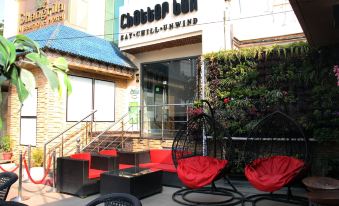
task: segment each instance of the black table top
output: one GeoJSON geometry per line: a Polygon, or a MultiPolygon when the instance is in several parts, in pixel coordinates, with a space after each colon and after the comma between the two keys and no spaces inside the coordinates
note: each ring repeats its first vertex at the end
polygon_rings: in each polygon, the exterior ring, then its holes
{"type": "Polygon", "coordinates": [[[128,178],[140,176],[147,174],[157,172],[162,170],[158,169],[160,170],[154,169],[143,168],[135,167],[131,167],[133,168],[129,168],[120,170],[115,170],[106,172],[103,174],[108,175],[119,176],[128,178]]]}
{"type": "Polygon", "coordinates": [[[144,153],[149,152],[149,150],[119,150],[116,152],[120,153],[133,154],[144,153]]]}

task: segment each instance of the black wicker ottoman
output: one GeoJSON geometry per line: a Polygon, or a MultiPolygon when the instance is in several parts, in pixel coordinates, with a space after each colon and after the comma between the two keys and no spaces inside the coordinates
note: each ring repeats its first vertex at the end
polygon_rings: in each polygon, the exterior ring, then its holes
{"type": "Polygon", "coordinates": [[[100,194],[103,195],[111,193],[128,193],[133,195],[139,198],[139,199],[145,197],[158,193],[162,191],[162,186],[161,182],[162,178],[162,170],[147,169],[134,167],[130,168],[121,170],[117,170],[106,172],[101,174],[100,183],[100,194]]]}

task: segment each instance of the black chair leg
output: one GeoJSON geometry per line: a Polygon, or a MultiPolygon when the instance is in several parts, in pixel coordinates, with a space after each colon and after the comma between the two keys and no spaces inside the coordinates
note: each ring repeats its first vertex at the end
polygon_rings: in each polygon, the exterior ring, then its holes
{"type": "Polygon", "coordinates": [[[197,205],[204,205],[223,206],[244,205],[244,195],[239,192],[232,189],[223,188],[219,188],[212,185],[211,187],[206,187],[198,189],[193,189],[185,188],[177,191],[172,195],[172,199],[176,202],[182,205],[196,206],[197,205]],[[192,194],[204,194],[209,195],[224,196],[226,197],[221,200],[217,201],[204,201],[198,201],[188,196],[192,194]]]}
{"type": "Polygon", "coordinates": [[[261,194],[251,195],[245,198],[246,203],[247,202],[251,202],[252,204],[252,206],[254,206],[259,202],[263,200],[267,200],[286,203],[297,205],[300,206],[300,205],[305,206],[309,206],[309,203],[307,198],[298,196],[292,196],[281,194],[275,194],[269,193],[267,194],[261,194]]]}

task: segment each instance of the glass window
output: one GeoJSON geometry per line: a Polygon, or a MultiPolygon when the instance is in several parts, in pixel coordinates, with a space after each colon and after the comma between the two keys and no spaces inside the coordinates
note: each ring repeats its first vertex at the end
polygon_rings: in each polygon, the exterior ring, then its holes
{"type": "MultiPolygon", "coordinates": [[[[87,115],[94,110],[98,110],[94,115],[94,121],[115,121],[115,84],[112,82],[74,76],[70,76],[72,87],[72,93],[67,98],[67,121],[79,121],[87,115]]],[[[89,117],[85,120],[90,121],[92,117],[89,117]]]]}
{"type": "Polygon", "coordinates": [[[21,109],[20,132],[20,144],[23,145],[27,145],[36,146],[37,118],[37,89],[31,93],[23,103],[23,105],[21,109]]]}
{"type": "Polygon", "coordinates": [[[104,29],[105,35],[105,39],[109,41],[113,41],[113,35],[114,29],[113,31],[114,21],[114,6],[115,2],[112,0],[106,0],[105,3],[105,31],[104,29]]]}
{"type": "Polygon", "coordinates": [[[95,116],[95,121],[114,121],[115,107],[115,84],[111,82],[105,81],[95,80],[94,101],[94,107],[97,111],[94,116],[95,116]]]}
{"type": "Polygon", "coordinates": [[[20,138],[20,144],[23,145],[27,145],[36,146],[36,127],[37,129],[36,121],[36,117],[22,117],[21,120],[20,125],[21,123],[20,138]]]}
{"type": "Polygon", "coordinates": [[[26,117],[31,116],[29,117],[37,116],[37,90],[35,90],[35,91],[31,93],[23,103],[23,105],[21,109],[21,115],[22,117],[26,117]]]}
{"type": "Polygon", "coordinates": [[[70,76],[70,78],[72,86],[72,93],[68,96],[67,101],[67,121],[77,121],[81,120],[84,116],[90,113],[93,109],[92,101],[93,97],[92,84],[92,79],[88,78],[84,78],[80,77],[70,76]]]}

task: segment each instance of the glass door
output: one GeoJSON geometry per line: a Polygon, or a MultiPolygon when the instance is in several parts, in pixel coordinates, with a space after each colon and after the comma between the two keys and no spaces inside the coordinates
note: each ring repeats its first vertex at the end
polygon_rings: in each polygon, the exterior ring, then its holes
{"type": "Polygon", "coordinates": [[[174,134],[185,121],[186,123],[187,115],[186,113],[187,109],[187,105],[193,102],[195,91],[194,93],[196,83],[195,80],[195,72],[196,58],[189,58],[185,59],[175,60],[152,63],[142,65],[141,78],[142,94],[143,116],[143,133],[144,137],[150,137],[173,138],[174,134]]]}

